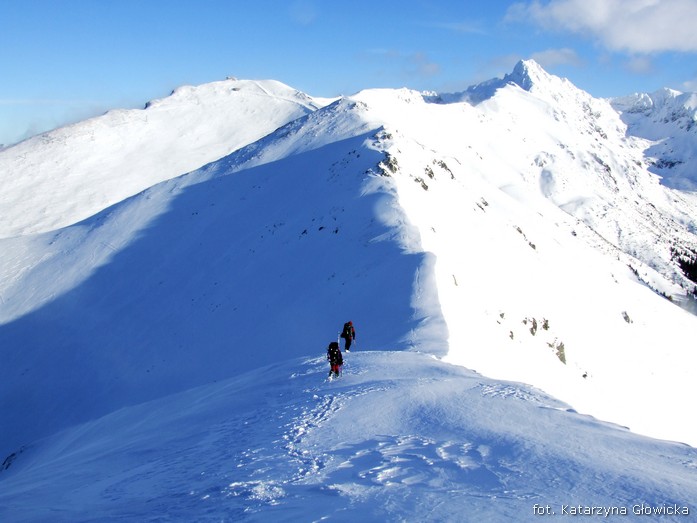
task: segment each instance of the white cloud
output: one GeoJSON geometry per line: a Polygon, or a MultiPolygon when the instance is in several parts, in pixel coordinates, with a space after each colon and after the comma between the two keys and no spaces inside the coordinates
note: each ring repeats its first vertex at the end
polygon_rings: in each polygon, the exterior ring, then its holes
{"type": "Polygon", "coordinates": [[[425,52],[403,53],[395,50],[375,48],[368,51],[368,53],[372,58],[376,58],[384,67],[399,71],[399,73],[408,78],[417,78],[421,79],[435,76],[441,73],[441,65],[433,61],[425,52]]]}
{"type": "Polygon", "coordinates": [[[667,51],[697,52],[697,32],[694,27],[697,16],[697,0],[551,0],[545,3],[534,1],[514,4],[507,13],[507,20],[529,20],[548,30],[569,31],[597,39],[610,50],[646,54],[667,51]]]}
{"type": "Polygon", "coordinates": [[[694,79],[683,82],[682,87],[683,90],[689,92],[697,92],[697,77],[694,79]]]}
{"type": "Polygon", "coordinates": [[[581,65],[581,61],[577,54],[574,50],[567,48],[563,48],[561,49],[551,49],[535,53],[531,55],[531,58],[538,62],[543,67],[546,69],[550,69],[560,65],[572,65],[576,66],[581,65]]]}
{"type": "Polygon", "coordinates": [[[439,64],[431,61],[427,55],[419,52],[414,54],[409,57],[409,60],[415,68],[415,72],[417,76],[424,77],[434,76],[440,73],[441,69],[439,64]]]}
{"type": "Polygon", "coordinates": [[[474,34],[478,34],[482,35],[487,33],[486,32],[481,23],[477,22],[467,21],[461,22],[449,22],[434,24],[430,24],[431,27],[439,28],[453,31],[461,33],[474,34]]]}
{"type": "Polygon", "coordinates": [[[647,75],[653,73],[654,71],[653,61],[648,57],[644,55],[645,56],[634,56],[629,59],[625,67],[630,71],[634,73],[643,74],[647,75]]]}

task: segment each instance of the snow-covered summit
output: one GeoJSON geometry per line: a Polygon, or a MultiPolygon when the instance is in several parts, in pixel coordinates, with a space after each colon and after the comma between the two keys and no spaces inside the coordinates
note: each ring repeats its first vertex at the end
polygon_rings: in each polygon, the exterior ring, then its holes
{"type": "Polygon", "coordinates": [[[161,106],[170,106],[178,104],[210,104],[212,99],[219,99],[229,101],[230,93],[244,94],[250,97],[257,96],[282,100],[312,108],[317,108],[323,104],[317,102],[317,100],[281,82],[274,80],[248,80],[229,78],[225,80],[196,86],[187,85],[178,87],[167,97],[150,101],[145,105],[145,109],[161,106]]]}
{"type": "Polygon", "coordinates": [[[521,60],[515,66],[512,72],[503,77],[502,83],[507,83],[512,82],[519,86],[526,91],[531,91],[536,88],[541,88],[543,85],[558,82],[563,80],[548,73],[534,60],[521,60]]]}
{"type": "Polygon", "coordinates": [[[150,102],[141,110],[112,110],[101,116],[42,134],[0,151],[0,208],[0,238],[47,231],[72,224],[155,184],[200,167],[260,138],[286,123],[315,110],[330,101],[311,97],[276,81],[227,80],[198,86],[184,86],[177,89],[168,97],[150,102]]]}
{"type": "Polygon", "coordinates": [[[566,79],[549,74],[534,60],[520,60],[515,66],[512,72],[505,75],[501,78],[495,78],[470,87],[462,93],[452,94],[444,94],[439,97],[433,97],[445,102],[466,101],[475,105],[489,99],[495,95],[497,91],[508,86],[514,86],[542,97],[551,97],[555,99],[559,96],[570,91],[577,91],[578,89],[566,79]]]}

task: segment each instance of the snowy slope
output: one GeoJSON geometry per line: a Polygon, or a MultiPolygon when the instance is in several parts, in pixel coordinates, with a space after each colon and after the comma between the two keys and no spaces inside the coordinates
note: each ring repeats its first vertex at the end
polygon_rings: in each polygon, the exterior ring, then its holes
{"type": "Polygon", "coordinates": [[[600,101],[548,75],[533,63],[518,66],[531,68],[527,91],[517,84],[507,84],[478,106],[428,104],[415,92],[371,91],[357,96],[390,123],[391,139],[385,146],[401,203],[410,221],[419,229],[422,248],[437,255],[435,270],[439,299],[449,331],[449,360],[492,376],[535,384],[578,408],[650,435],[695,443],[693,422],[661,407],[669,397],[688,405],[695,394],[695,356],[691,342],[697,334],[695,318],[652,292],[647,286],[678,298],[694,286],[670,254],[675,245],[694,245],[694,218],[697,214],[692,197],[661,186],[655,176],[632,161],[641,158],[641,149],[626,141],[622,122],[606,102],[600,101]],[[529,124],[521,134],[519,122],[529,124]]]}
{"type": "MultiPolygon", "coordinates": [[[[440,311],[427,277],[415,282],[420,270],[432,264],[430,254],[408,250],[401,236],[409,233],[394,195],[379,177],[367,174],[381,159],[354,108],[328,107],[326,113],[336,115],[346,131],[323,135],[324,144],[310,143],[306,150],[277,161],[235,171],[250,158],[252,146],[188,175],[157,185],[81,223],[54,232],[1,240],[0,279],[0,347],[10,347],[0,371],[0,408],[8,427],[3,432],[0,453],[66,426],[122,407],[193,387],[281,359],[303,355],[325,346],[349,318],[361,325],[360,337],[374,347],[390,350],[413,347],[432,323],[437,331],[440,311]]],[[[281,130],[269,141],[280,146],[301,135],[281,130]]],[[[439,334],[429,350],[444,354],[444,336],[439,334]]],[[[315,135],[311,124],[307,124],[308,136],[315,135]]]]}
{"type": "MultiPolygon", "coordinates": [[[[646,157],[646,140],[636,138],[608,101],[593,98],[565,80],[549,75],[534,62],[520,62],[503,88],[481,104],[496,120],[490,138],[495,148],[494,154],[508,159],[516,174],[511,185],[519,185],[521,177],[529,188],[537,187],[541,195],[592,229],[598,247],[607,252],[618,251],[633,256],[639,263],[631,262],[634,268],[649,286],[662,293],[677,298],[693,292],[696,281],[685,276],[675,252],[689,253],[694,260],[697,201],[694,194],[668,190],[651,171],[652,160],[646,157]],[[494,139],[496,129],[506,128],[511,140],[494,139]],[[648,273],[654,269],[667,278],[667,282],[657,281],[648,273]]],[[[697,148],[697,136],[685,135],[684,140],[697,148]]]]}
{"type": "Polygon", "coordinates": [[[341,379],[325,382],[327,366],[322,356],[287,360],[221,382],[118,411],[24,448],[8,469],[0,473],[0,519],[19,522],[154,521],[536,521],[549,509],[553,522],[576,516],[595,521],[606,519],[605,513],[627,514],[609,520],[689,521],[695,514],[697,450],[687,446],[648,439],[582,415],[535,389],[520,384],[495,381],[419,353],[351,352],[341,379]],[[592,517],[577,516],[589,510],[598,511],[592,517]]]}
{"type": "MultiPolygon", "coordinates": [[[[273,83],[221,83],[231,121],[223,144],[212,138],[188,175],[180,140],[168,139],[140,150],[141,135],[121,135],[137,154],[114,159],[111,145],[97,141],[91,153],[111,167],[83,172],[84,191],[71,176],[54,178],[50,170],[37,170],[34,183],[70,198],[61,212],[52,214],[56,201],[19,210],[0,243],[0,414],[0,457],[7,456],[5,509],[37,521],[56,506],[69,512],[72,501],[84,501],[91,517],[125,515],[108,502],[138,498],[120,479],[132,473],[123,468],[104,484],[72,498],[65,496],[131,454],[154,456],[136,483],[152,491],[159,489],[146,479],[167,473],[172,457],[149,451],[171,429],[177,454],[195,447],[226,467],[225,435],[203,441],[187,416],[210,411],[212,426],[250,424],[243,449],[231,451],[250,458],[248,474],[225,485],[206,483],[202,498],[236,499],[239,511],[272,505],[287,495],[284,486],[269,479],[286,473],[293,486],[303,479],[278,461],[305,456],[289,442],[280,454],[272,447],[284,438],[252,415],[253,400],[224,422],[216,402],[230,400],[225,387],[246,387],[245,398],[288,389],[270,377],[267,364],[316,383],[321,362],[311,360],[312,372],[284,362],[320,353],[348,318],[358,325],[359,372],[371,374],[369,386],[351,389],[350,398],[391,389],[380,384],[390,366],[403,367],[405,378],[394,385],[393,397],[412,397],[414,387],[433,402],[406,412],[389,411],[395,400],[370,400],[359,409],[366,419],[343,426],[315,420],[335,443],[311,440],[322,456],[337,454],[365,465],[358,487],[339,467],[325,469],[324,457],[308,476],[326,482],[336,477],[349,507],[378,505],[373,519],[407,514],[393,508],[405,496],[364,488],[375,477],[383,487],[394,476],[419,485],[420,498],[440,516],[442,498],[451,490],[420,467],[413,473],[381,466],[394,451],[398,464],[414,449],[439,455],[458,483],[472,484],[475,495],[492,484],[496,499],[525,472],[545,470],[531,497],[516,494],[508,506],[478,505],[482,518],[514,514],[533,499],[558,504],[576,481],[565,482],[538,457],[510,464],[510,451],[530,439],[536,457],[551,423],[578,423],[590,430],[569,449],[555,448],[551,463],[571,464],[571,477],[595,477],[598,484],[578,489],[578,503],[647,499],[647,503],[684,503],[693,493],[680,479],[673,498],[660,502],[666,480],[652,480],[618,449],[650,454],[658,478],[683,477],[695,470],[692,448],[646,440],[575,414],[572,420],[545,417],[566,407],[537,392],[519,393],[536,405],[495,406],[490,420],[475,396],[456,396],[430,372],[475,380],[471,372],[404,351],[418,351],[473,369],[491,378],[532,384],[584,413],[645,435],[697,445],[690,408],[695,392],[697,318],[665,298],[686,299],[694,287],[695,195],[663,186],[645,156],[649,141],[631,134],[617,110],[529,62],[521,62],[509,76],[457,95],[437,96],[406,90],[368,90],[323,106],[273,83]],[[37,512],[20,508],[37,485],[48,484],[69,457],[75,477],[37,512]],[[504,437],[501,461],[475,474],[468,468],[470,444],[494,446],[504,437]],[[429,432],[434,419],[451,417],[456,451],[429,432]],[[636,490],[614,483],[600,496],[590,496],[629,462],[636,490]],[[113,191],[120,169],[148,176],[126,174],[127,195],[113,191]],[[599,438],[597,460],[583,453],[592,435],[599,438]],[[458,432],[471,418],[480,420],[483,433],[458,432]],[[118,440],[126,446],[101,459],[102,449],[118,440]],[[506,419],[530,423],[516,432],[506,419]],[[353,442],[356,456],[344,454],[346,442],[353,442]],[[249,88],[264,101],[250,104],[249,88]]],[[[58,148],[61,165],[79,165],[84,149],[58,148]]],[[[3,204],[15,210],[11,199],[32,176],[20,169],[3,204]]],[[[183,91],[199,93],[203,107],[219,95],[215,84],[183,91]]],[[[181,474],[192,466],[186,459],[167,485],[190,493],[181,474]]],[[[144,503],[130,517],[155,517],[164,505],[144,503]]],[[[28,164],[47,158],[45,146],[27,149],[28,164]]],[[[327,494],[310,481],[299,500],[327,494]]],[[[519,387],[487,380],[488,385],[518,396],[519,387]]],[[[308,405],[293,384],[292,411],[308,405]]],[[[176,118],[162,114],[162,128],[177,129],[176,118]]],[[[183,502],[182,517],[187,520],[195,495],[183,502]]],[[[581,429],[566,427],[559,435],[567,439],[581,429]]],[[[296,417],[280,422],[308,430],[296,417]]],[[[164,109],[176,101],[177,94],[161,102],[164,109]]]]}
{"type": "Polygon", "coordinates": [[[325,104],[328,100],[314,99],[277,81],[254,81],[230,79],[196,87],[187,86],[178,88],[169,97],[149,102],[143,110],[112,110],[102,116],[39,135],[0,152],[0,238],[51,230],[72,224],[157,183],[183,174],[221,157],[264,136],[279,127],[325,104]]]}

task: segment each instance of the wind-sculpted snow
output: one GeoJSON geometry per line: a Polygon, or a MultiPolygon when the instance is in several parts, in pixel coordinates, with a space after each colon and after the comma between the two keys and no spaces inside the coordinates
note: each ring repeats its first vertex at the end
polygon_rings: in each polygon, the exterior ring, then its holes
{"type": "MultiPolygon", "coordinates": [[[[28,447],[8,470],[0,473],[0,518],[13,522],[138,521],[316,521],[326,519],[371,521],[539,521],[539,512],[548,508],[559,516],[582,507],[627,512],[631,519],[642,506],[686,510],[695,515],[697,452],[688,446],[651,440],[574,412],[566,405],[522,384],[494,381],[419,353],[361,352],[348,353],[342,378],[326,381],[327,365],[322,355],[270,365],[234,378],[126,409],[69,430],[28,447]]],[[[659,521],[688,521],[690,517],[672,516],[659,521]]]]}

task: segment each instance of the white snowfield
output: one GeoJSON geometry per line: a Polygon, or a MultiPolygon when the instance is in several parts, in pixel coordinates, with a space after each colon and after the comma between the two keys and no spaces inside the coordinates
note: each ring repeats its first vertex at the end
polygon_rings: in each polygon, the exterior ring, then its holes
{"type": "Polygon", "coordinates": [[[229,81],[181,89],[141,111],[119,111],[48,133],[0,152],[0,421],[0,519],[11,521],[207,520],[536,521],[542,516],[606,516],[685,521],[696,511],[697,434],[691,414],[697,386],[697,317],[688,311],[697,273],[697,200],[690,188],[695,112],[691,96],[668,92],[610,101],[596,99],[527,60],[507,76],[450,96],[389,89],[368,90],[336,101],[314,99],[276,82],[229,81]],[[323,352],[349,318],[357,327],[357,343],[339,380],[327,382],[323,352]],[[670,159],[660,145],[670,130],[673,146],[670,159]],[[673,103],[675,120],[658,117],[673,103]]]}
{"type": "Polygon", "coordinates": [[[548,512],[552,521],[593,514],[588,520],[635,521],[691,521],[695,510],[697,451],[689,446],[653,440],[580,414],[538,390],[525,385],[489,379],[463,368],[446,364],[431,356],[412,352],[350,352],[341,378],[325,382],[328,366],[322,357],[286,360],[236,377],[119,411],[58,434],[25,449],[0,481],[0,515],[4,521],[264,521],[537,521],[548,512]]]}

